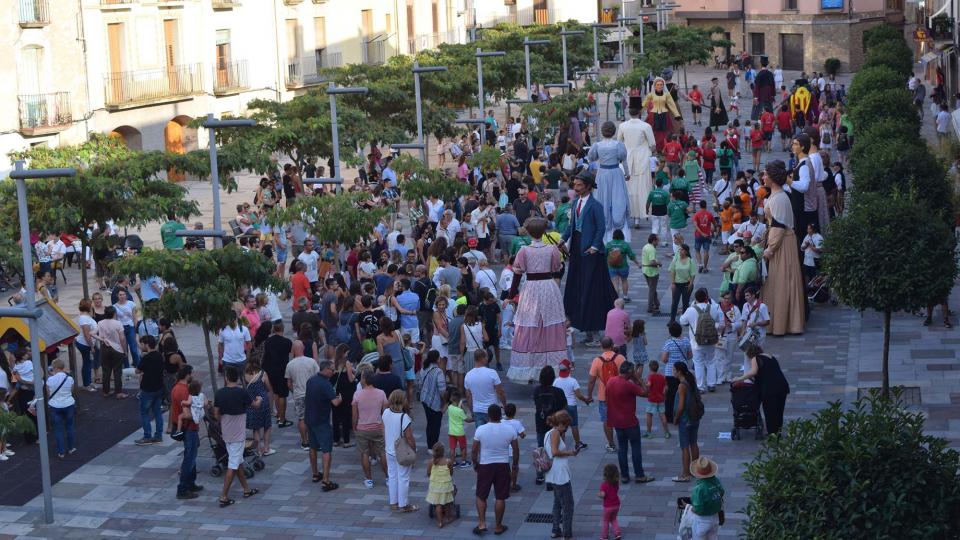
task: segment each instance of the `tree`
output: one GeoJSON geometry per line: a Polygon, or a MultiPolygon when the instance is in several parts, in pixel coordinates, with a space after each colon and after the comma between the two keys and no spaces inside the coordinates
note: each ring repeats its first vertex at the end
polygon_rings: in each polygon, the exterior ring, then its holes
{"type": "Polygon", "coordinates": [[[873,46],[868,50],[863,67],[865,68],[880,65],[884,65],[905,76],[911,75],[913,68],[913,55],[911,50],[902,39],[890,41],[873,46]]]}
{"type": "Polygon", "coordinates": [[[750,540],[779,538],[836,540],[858,538],[899,538],[907,531],[910,537],[943,539],[955,538],[960,526],[960,454],[951,448],[948,440],[924,434],[923,414],[906,410],[896,393],[892,400],[874,394],[846,408],[836,401],[810,418],[789,422],[780,437],[768,437],[745,472],[745,479],[752,490],[746,509],[745,537],[750,540]]]}
{"type": "Polygon", "coordinates": [[[528,130],[535,136],[543,140],[548,128],[559,125],[566,125],[570,116],[575,114],[581,109],[588,105],[587,97],[584,92],[568,92],[544,102],[527,103],[521,106],[521,111],[528,119],[528,130]]]}
{"type": "Polygon", "coordinates": [[[181,320],[201,325],[203,333],[213,388],[216,392],[216,368],[209,333],[215,332],[227,325],[236,315],[233,306],[238,297],[238,291],[244,287],[280,291],[284,284],[274,276],[275,264],[255,251],[244,252],[235,245],[231,244],[221,249],[187,252],[164,250],[144,250],[141,254],[119,260],[114,265],[115,271],[123,273],[158,276],[170,286],[161,296],[155,307],[156,313],[172,320],[181,320]]]}
{"type": "MultiPolygon", "coordinates": [[[[210,163],[195,154],[182,155],[168,152],[141,152],[127,149],[122,142],[104,135],[92,134],[89,140],[79,145],[50,148],[37,146],[24,151],[11,153],[11,158],[28,160],[32,168],[76,167],[76,178],[53,178],[30,180],[27,193],[31,229],[76,235],[85,249],[94,245],[91,227],[94,222],[101,231],[106,230],[108,221],[113,220],[118,227],[140,228],[148,223],[166,221],[168,214],[185,219],[200,213],[196,201],[189,200],[187,189],[164,178],[162,174],[171,169],[182,170],[198,176],[207,176],[210,163]]],[[[14,182],[3,182],[0,186],[0,211],[9,216],[17,216],[17,203],[14,182]]],[[[86,266],[81,264],[81,276],[84,298],[89,296],[86,266]]],[[[19,230],[13,237],[19,237],[19,230]]]]}
{"type": "Polygon", "coordinates": [[[867,94],[877,91],[893,90],[906,87],[906,79],[903,75],[886,65],[876,65],[866,68],[864,68],[857,72],[849,88],[847,96],[849,103],[855,104],[867,94]]]}
{"type": "MultiPolygon", "coordinates": [[[[724,29],[718,26],[705,28],[700,27],[673,25],[651,34],[647,33],[644,37],[645,56],[651,54],[656,55],[661,54],[667,65],[676,68],[684,67],[684,88],[687,89],[686,70],[686,65],[696,63],[704,65],[712,61],[715,49],[731,46],[733,42],[724,38],[714,38],[715,34],[723,35],[724,29]]],[[[639,37],[633,37],[627,40],[632,46],[639,46],[639,37]]],[[[635,35],[639,35],[639,28],[633,27],[635,35]]]]}
{"type": "Polygon", "coordinates": [[[388,215],[385,208],[361,208],[363,202],[371,197],[368,193],[345,192],[340,194],[304,197],[298,197],[293,205],[285,208],[274,207],[267,219],[273,225],[300,223],[320,241],[350,245],[367,237],[383,216],[388,215]]]}
{"type": "Polygon", "coordinates": [[[944,218],[931,215],[930,209],[908,194],[858,191],[849,214],[833,222],[823,248],[823,262],[834,291],[843,302],[858,310],[871,309],[883,313],[882,394],[889,396],[889,355],[890,323],[893,312],[918,310],[927,307],[928,302],[947,297],[957,275],[956,241],[944,218]]]}
{"type": "Polygon", "coordinates": [[[402,195],[405,200],[418,203],[428,198],[432,195],[436,195],[440,200],[449,201],[470,193],[471,189],[469,185],[448,176],[441,171],[428,168],[418,159],[409,154],[402,154],[393,161],[391,166],[403,180],[401,181],[402,195]]]}
{"type": "Polygon", "coordinates": [[[919,131],[919,119],[912,99],[908,91],[905,87],[888,90],[879,90],[866,94],[857,101],[852,103],[850,110],[850,118],[858,132],[867,130],[876,122],[885,118],[892,118],[903,124],[919,131]]]}
{"type": "Polygon", "coordinates": [[[867,52],[876,46],[893,41],[904,41],[903,30],[894,26],[881,23],[863,32],[863,46],[867,52]]]}

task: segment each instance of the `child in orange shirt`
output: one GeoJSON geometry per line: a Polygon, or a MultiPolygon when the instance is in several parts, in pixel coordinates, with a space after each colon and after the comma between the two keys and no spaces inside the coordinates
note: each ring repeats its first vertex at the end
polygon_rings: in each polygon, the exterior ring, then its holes
{"type": "Polygon", "coordinates": [[[720,217],[721,231],[721,237],[722,243],[721,252],[725,254],[729,253],[729,246],[728,242],[733,230],[735,209],[733,207],[729,198],[723,201],[723,208],[719,213],[720,217]]]}

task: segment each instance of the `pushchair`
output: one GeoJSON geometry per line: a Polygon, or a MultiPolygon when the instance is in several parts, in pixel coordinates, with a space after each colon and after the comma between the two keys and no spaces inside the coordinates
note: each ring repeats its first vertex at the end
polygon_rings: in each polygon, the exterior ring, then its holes
{"type": "Polygon", "coordinates": [[[737,383],[731,385],[731,402],[733,409],[734,426],[730,436],[734,440],[741,440],[740,430],[755,429],[755,439],[760,440],[764,435],[763,419],[760,410],[761,403],[759,389],[756,384],[749,384],[737,383]]]}
{"type": "Polygon", "coordinates": [[[810,303],[825,303],[829,301],[831,297],[830,291],[828,285],[828,275],[821,273],[812,278],[806,287],[807,298],[810,303]]]}
{"type": "MultiPolygon", "coordinates": [[[[220,477],[227,468],[228,460],[228,454],[222,434],[220,421],[215,418],[212,406],[208,405],[205,409],[203,420],[207,430],[207,436],[213,453],[214,463],[210,471],[211,476],[220,477]]],[[[242,465],[247,479],[254,477],[256,471],[262,471],[265,467],[265,463],[254,449],[254,443],[252,439],[244,440],[243,460],[242,465]]]]}

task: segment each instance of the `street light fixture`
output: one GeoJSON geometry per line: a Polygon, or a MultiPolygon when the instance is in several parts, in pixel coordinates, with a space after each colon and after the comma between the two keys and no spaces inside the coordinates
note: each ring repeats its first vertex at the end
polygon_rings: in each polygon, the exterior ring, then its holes
{"type": "Polygon", "coordinates": [[[528,37],[523,40],[525,59],[525,74],[526,90],[529,96],[532,100],[531,91],[530,58],[530,46],[550,44],[550,40],[530,40],[528,37]]]}
{"type": "MultiPolygon", "coordinates": [[[[245,119],[232,119],[220,120],[216,119],[212,113],[208,113],[206,120],[203,121],[201,125],[208,130],[209,136],[209,144],[208,148],[210,161],[211,173],[211,180],[213,196],[213,211],[214,231],[222,231],[221,219],[220,190],[216,136],[216,128],[243,127],[251,127],[256,125],[255,120],[245,119]]],[[[218,237],[214,237],[214,243],[215,247],[222,247],[222,235],[218,237]]]]}
{"type": "Polygon", "coordinates": [[[606,26],[602,24],[593,24],[591,25],[593,36],[593,63],[594,69],[600,70],[600,65],[598,57],[598,29],[606,26]]]}
{"type": "Polygon", "coordinates": [[[618,73],[623,75],[625,62],[625,54],[624,41],[627,27],[625,23],[635,21],[637,17],[618,17],[617,19],[619,36],[618,34],[618,46],[619,56],[618,73]]]}
{"type": "MultiPolygon", "coordinates": [[[[420,67],[418,62],[415,61],[412,70],[414,75],[417,125],[417,143],[419,147],[421,158],[425,166],[428,166],[426,150],[423,133],[422,106],[420,84],[420,74],[427,73],[446,72],[448,68],[445,66],[432,66],[420,67]]],[[[392,145],[392,147],[397,147],[397,145],[392,145]]]]}
{"type": "Polygon", "coordinates": [[[70,168],[25,170],[25,161],[18,160],[10,177],[16,181],[16,186],[25,295],[24,308],[0,308],[0,316],[23,318],[27,319],[33,371],[39,387],[35,395],[36,401],[35,408],[37,417],[42,489],[44,506],[44,522],[50,524],[54,520],[46,420],[46,407],[43,389],[44,372],[40,357],[37,319],[43,314],[36,306],[36,287],[33,269],[26,187],[26,179],[76,177],[76,169],[70,168]]]}
{"type": "Polygon", "coordinates": [[[562,45],[563,72],[564,80],[565,82],[569,80],[568,76],[567,57],[567,36],[575,36],[584,35],[586,31],[580,30],[567,30],[563,26],[560,33],[562,45]]]}
{"type": "MultiPolygon", "coordinates": [[[[475,54],[477,61],[478,91],[478,95],[479,107],[481,116],[485,113],[484,104],[483,76],[482,65],[483,58],[496,57],[502,57],[506,55],[506,52],[502,51],[489,51],[485,52],[480,49],[482,48],[477,48],[475,54]]],[[[485,125],[484,128],[480,130],[480,137],[481,147],[485,142],[485,125]]]]}

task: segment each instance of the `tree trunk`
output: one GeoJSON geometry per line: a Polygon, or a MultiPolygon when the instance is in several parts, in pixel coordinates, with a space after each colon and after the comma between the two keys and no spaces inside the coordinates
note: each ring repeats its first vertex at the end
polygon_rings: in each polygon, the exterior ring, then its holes
{"type": "Polygon", "coordinates": [[[205,323],[201,324],[205,346],[208,358],[210,377],[214,394],[217,390],[217,371],[211,346],[210,338],[209,334],[210,334],[207,324],[205,323]]]}
{"type": "Polygon", "coordinates": [[[88,275],[86,261],[86,257],[87,243],[80,237],[81,249],[79,254],[80,260],[81,276],[83,296],[84,299],[90,298],[88,287],[88,275]]]}
{"type": "Polygon", "coordinates": [[[685,93],[689,91],[688,88],[686,64],[685,63],[683,67],[684,85],[684,91],[685,93]]]}
{"type": "Polygon", "coordinates": [[[610,100],[612,96],[612,92],[608,92],[606,96],[607,100],[606,98],[605,115],[606,121],[610,121],[609,111],[610,105],[610,100]]]}
{"type": "Polygon", "coordinates": [[[882,381],[881,394],[884,399],[889,399],[890,390],[889,381],[889,353],[891,317],[892,313],[890,309],[885,309],[884,314],[883,341],[882,368],[882,381]]]}

